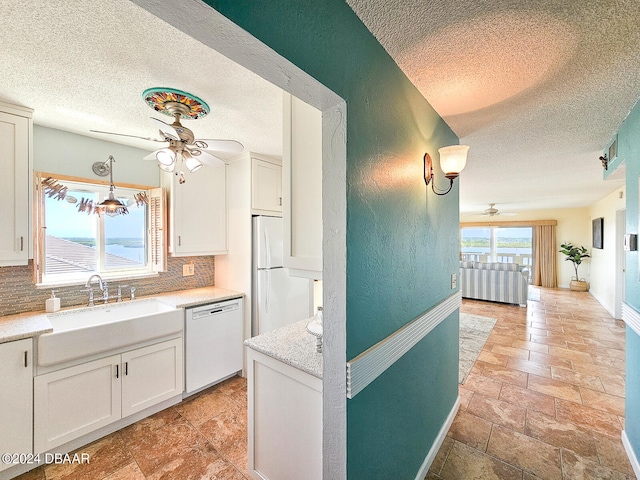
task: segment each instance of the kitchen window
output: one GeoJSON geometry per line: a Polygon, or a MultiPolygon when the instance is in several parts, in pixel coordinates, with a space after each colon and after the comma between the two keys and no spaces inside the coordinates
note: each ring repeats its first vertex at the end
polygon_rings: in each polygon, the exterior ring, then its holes
{"type": "Polygon", "coordinates": [[[137,186],[116,186],[114,193],[117,199],[127,206],[128,214],[111,216],[104,213],[95,213],[95,206],[106,198],[109,192],[109,186],[88,180],[36,173],[36,186],[37,206],[35,217],[34,275],[36,283],[42,285],[54,285],[82,283],[94,272],[106,279],[124,278],[149,275],[164,270],[165,259],[164,198],[162,189],[137,186]]]}

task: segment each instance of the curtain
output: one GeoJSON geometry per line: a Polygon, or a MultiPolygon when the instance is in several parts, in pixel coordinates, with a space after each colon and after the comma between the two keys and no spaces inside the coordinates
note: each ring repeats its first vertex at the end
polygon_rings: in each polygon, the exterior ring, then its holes
{"type": "Polygon", "coordinates": [[[557,278],[556,263],[557,257],[556,248],[556,225],[536,225],[534,228],[534,249],[533,262],[534,266],[533,279],[533,285],[552,288],[557,286],[557,278]]]}

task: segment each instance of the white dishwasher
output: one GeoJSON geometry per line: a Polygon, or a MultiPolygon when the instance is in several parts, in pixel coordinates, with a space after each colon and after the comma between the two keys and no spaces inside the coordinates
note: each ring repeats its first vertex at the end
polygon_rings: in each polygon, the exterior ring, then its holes
{"type": "Polygon", "coordinates": [[[236,373],[243,369],[243,298],[234,299],[186,309],[185,334],[185,380],[186,384],[185,395],[189,395],[236,373]]]}

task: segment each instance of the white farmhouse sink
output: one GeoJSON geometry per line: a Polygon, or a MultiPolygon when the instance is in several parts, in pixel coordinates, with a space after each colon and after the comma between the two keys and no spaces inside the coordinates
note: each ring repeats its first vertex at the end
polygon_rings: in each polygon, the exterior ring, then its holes
{"type": "Polygon", "coordinates": [[[181,332],[184,325],[184,313],[182,309],[176,309],[152,299],[148,299],[72,310],[47,315],[54,332],[41,335],[38,339],[38,365],[47,366],[80,358],[116,349],[181,332]]]}

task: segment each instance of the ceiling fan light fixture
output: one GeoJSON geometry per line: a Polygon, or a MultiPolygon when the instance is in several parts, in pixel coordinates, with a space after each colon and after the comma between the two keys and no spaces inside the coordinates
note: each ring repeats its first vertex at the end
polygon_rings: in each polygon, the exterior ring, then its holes
{"type": "Polygon", "coordinates": [[[157,151],[156,156],[157,161],[162,165],[167,166],[171,166],[175,163],[176,157],[176,153],[172,147],[167,147],[169,148],[164,148],[157,151]]]}
{"type": "Polygon", "coordinates": [[[188,169],[190,173],[193,173],[200,169],[204,165],[195,158],[190,155],[187,157],[185,154],[185,159],[184,163],[186,168],[188,169]]]}

